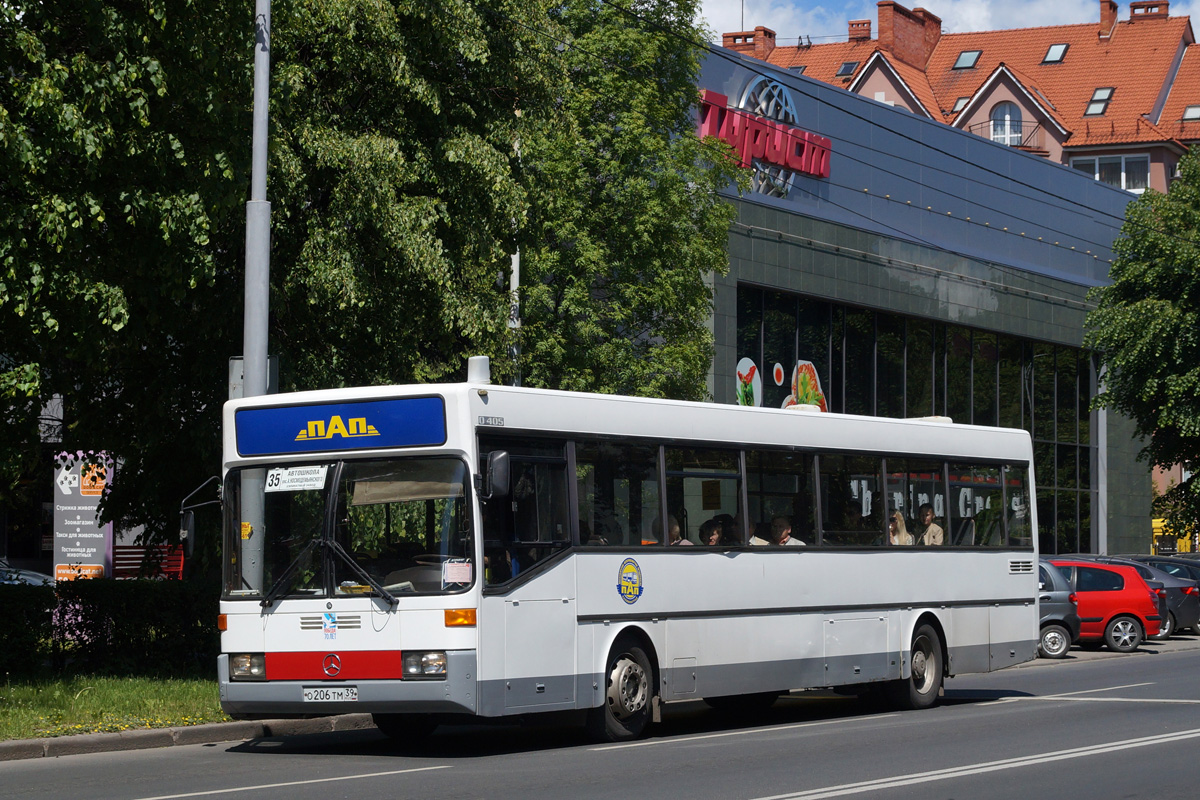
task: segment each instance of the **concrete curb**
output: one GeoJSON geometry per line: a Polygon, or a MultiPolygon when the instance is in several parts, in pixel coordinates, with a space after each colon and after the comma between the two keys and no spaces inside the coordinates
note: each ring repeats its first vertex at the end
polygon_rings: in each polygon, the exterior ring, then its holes
{"type": "Polygon", "coordinates": [[[176,746],[241,741],[279,736],[292,736],[336,731],[370,729],[374,727],[370,714],[348,714],[310,719],[249,721],[205,724],[193,726],[78,735],[25,740],[0,741],[0,761],[4,761],[176,746]]]}

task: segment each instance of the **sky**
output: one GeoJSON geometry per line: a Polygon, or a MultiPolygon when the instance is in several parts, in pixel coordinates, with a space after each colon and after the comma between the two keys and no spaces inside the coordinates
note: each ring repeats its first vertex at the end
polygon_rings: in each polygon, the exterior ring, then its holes
{"type": "MultiPolygon", "coordinates": [[[[846,40],[849,19],[871,19],[873,36],[879,35],[875,0],[702,0],[702,18],[719,43],[721,33],[755,29],[759,25],[775,30],[778,44],[794,44],[799,36],[804,36],[814,44],[846,40]]],[[[941,18],[943,32],[950,33],[1068,24],[1099,22],[1100,0],[918,0],[911,2],[898,1],[907,8],[922,7],[941,18]]],[[[1170,16],[1190,15],[1193,19],[1193,29],[1200,33],[1200,0],[1170,0],[1170,16]]],[[[1118,0],[1118,18],[1126,21],[1129,16],[1129,1],[1118,0]]]]}

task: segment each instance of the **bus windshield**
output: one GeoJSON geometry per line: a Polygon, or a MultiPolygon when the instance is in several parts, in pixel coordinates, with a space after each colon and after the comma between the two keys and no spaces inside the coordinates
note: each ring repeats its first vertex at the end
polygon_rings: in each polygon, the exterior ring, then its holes
{"type": "Polygon", "coordinates": [[[323,597],[357,595],[439,594],[466,591],[474,581],[474,550],[468,501],[466,463],[455,458],[409,458],[399,459],[333,462],[232,470],[225,483],[225,532],[224,597],[272,601],[280,597],[323,597]]]}

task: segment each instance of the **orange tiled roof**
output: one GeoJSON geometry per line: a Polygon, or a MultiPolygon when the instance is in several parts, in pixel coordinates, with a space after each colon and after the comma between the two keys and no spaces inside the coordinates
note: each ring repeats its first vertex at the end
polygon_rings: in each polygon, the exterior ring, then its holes
{"type": "Polygon", "coordinates": [[[1186,107],[1200,105],[1200,45],[1193,44],[1188,46],[1178,73],[1158,122],[1158,127],[1178,139],[1188,141],[1200,140],[1200,119],[1183,122],[1183,117],[1186,107]]]}
{"type": "MultiPolygon", "coordinates": [[[[935,119],[954,120],[952,116],[940,114],[939,100],[948,112],[958,97],[972,96],[1003,63],[1071,134],[1065,146],[1072,147],[1160,141],[1179,138],[1200,138],[1200,122],[1190,123],[1183,133],[1175,131],[1183,110],[1178,104],[1200,104],[1200,53],[1189,47],[1180,78],[1193,98],[1190,102],[1180,99],[1186,93],[1178,83],[1158,126],[1147,122],[1170,79],[1175,59],[1193,37],[1188,16],[1122,20],[1115,25],[1111,37],[1100,38],[1098,20],[1082,24],[941,35],[924,70],[903,63],[891,53],[883,53],[935,119]],[[1095,88],[1115,88],[1104,115],[1084,116],[1095,88]],[[960,53],[970,50],[982,51],[974,68],[956,70],[952,68],[960,53]],[[1068,44],[1066,55],[1060,63],[1043,63],[1050,45],[1068,44]]],[[[880,43],[873,39],[798,47],[778,47],[768,56],[768,62],[781,67],[806,66],[805,75],[834,85],[849,86],[853,76],[839,79],[835,74],[842,62],[859,61],[859,70],[880,43]]]]}

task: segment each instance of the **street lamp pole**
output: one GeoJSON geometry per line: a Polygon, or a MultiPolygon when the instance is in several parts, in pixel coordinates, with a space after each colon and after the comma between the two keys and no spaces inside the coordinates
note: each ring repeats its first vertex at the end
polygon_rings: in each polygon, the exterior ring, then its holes
{"type": "MultiPolygon", "coordinates": [[[[266,198],[268,147],[268,111],[271,31],[270,0],[255,0],[255,51],[253,97],[252,166],[250,198],[246,207],[246,233],[243,359],[243,397],[265,395],[268,388],[268,335],[270,236],[270,204],[266,198]]],[[[248,588],[264,590],[263,581],[265,530],[264,492],[266,472],[262,469],[243,470],[241,478],[241,497],[242,577],[248,588]]]]}

